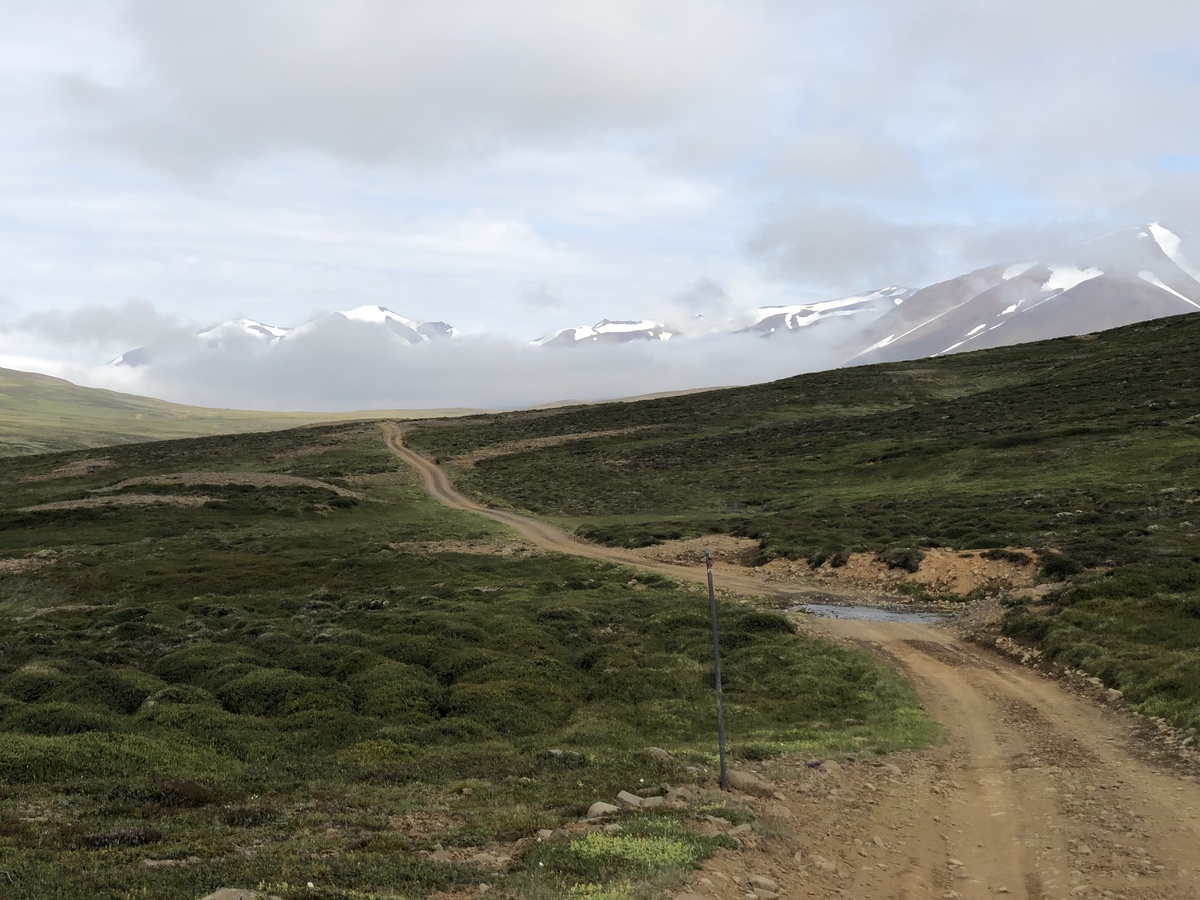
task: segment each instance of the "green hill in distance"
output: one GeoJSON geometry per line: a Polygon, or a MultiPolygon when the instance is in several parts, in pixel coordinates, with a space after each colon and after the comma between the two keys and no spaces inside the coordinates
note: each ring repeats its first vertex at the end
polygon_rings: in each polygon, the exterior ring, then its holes
{"type": "Polygon", "coordinates": [[[1145,711],[1192,729],[1200,724],[1200,317],[1194,313],[1089,335],[936,358],[814,373],[766,384],[674,398],[424,423],[409,430],[407,442],[441,460],[467,493],[543,515],[594,541],[629,547],[719,532],[757,539],[760,561],[781,557],[818,563],[853,550],[918,564],[924,549],[941,546],[964,550],[1019,548],[1038,556],[1045,580],[1072,579],[1043,605],[1015,602],[1005,629],[1065,664],[1093,672],[1145,711]]]}
{"type": "Polygon", "coordinates": [[[84,387],[50,376],[0,368],[0,457],[51,451],[82,449],[141,441],[272,430],[313,423],[374,418],[403,418],[462,414],[462,410],[380,411],[335,413],[307,412],[264,412],[193,407],[101,389],[84,387]]]}

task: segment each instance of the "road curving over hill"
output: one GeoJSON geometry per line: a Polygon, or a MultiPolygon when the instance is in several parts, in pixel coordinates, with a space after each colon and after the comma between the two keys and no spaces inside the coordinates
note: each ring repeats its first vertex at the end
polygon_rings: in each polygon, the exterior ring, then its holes
{"type": "MultiPolygon", "coordinates": [[[[780,897],[901,900],[1008,897],[1041,900],[1064,898],[1123,898],[1127,900],[1183,900],[1200,897],[1200,795],[1197,773],[1151,753],[1135,734],[1142,726],[1129,714],[1072,694],[1060,684],[961,639],[949,627],[858,620],[805,620],[806,627],[869,648],[903,673],[911,681],[929,714],[946,728],[949,740],[943,747],[891,756],[885,768],[864,760],[815,771],[796,760],[773,761],[767,770],[781,791],[774,801],[758,801],[763,816],[781,823],[772,841],[750,842],[742,853],[720,853],[697,873],[689,889],[700,896],[730,900],[747,897],[746,874],[765,874],[778,883],[780,897]]],[[[426,491],[445,505],[482,514],[511,528],[542,549],[653,570],[683,580],[704,581],[704,569],[656,563],[620,550],[584,544],[554,526],[512,511],[486,507],[460,494],[440,466],[403,445],[403,428],[390,423],[384,428],[389,447],[417,472],[426,491]]],[[[738,594],[772,595],[778,588],[727,565],[719,572],[722,587],[738,594]]]]}

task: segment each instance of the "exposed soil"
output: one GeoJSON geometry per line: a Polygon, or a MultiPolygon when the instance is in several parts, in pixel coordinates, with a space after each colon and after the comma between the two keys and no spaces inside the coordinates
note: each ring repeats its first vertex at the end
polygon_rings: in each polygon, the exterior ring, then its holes
{"type": "Polygon", "coordinates": [[[930,750],[890,755],[883,766],[872,760],[838,760],[831,773],[811,770],[803,760],[782,757],[764,768],[784,800],[741,798],[756,807],[765,836],[737,852],[722,851],[690,878],[693,893],[724,900],[747,897],[747,875],[767,875],[779,884],[782,897],[923,898],[1116,898],[1162,900],[1200,896],[1200,864],[1193,849],[1200,834],[1200,794],[1195,773],[1174,771],[1149,763],[1133,716],[1076,698],[1054,682],[963,642],[944,629],[912,624],[827,620],[808,626],[867,647],[901,670],[916,687],[930,714],[948,729],[948,744],[930,750]]]}
{"type": "MultiPolygon", "coordinates": [[[[959,551],[948,548],[933,548],[924,551],[924,557],[916,573],[889,567],[869,553],[852,553],[843,566],[834,567],[827,561],[815,569],[803,560],[777,559],[753,570],[765,583],[802,589],[870,591],[876,593],[901,594],[901,585],[917,585],[932,595],[963,597],[978,590],[988,593],[1031,587],[1037,574],[1033,550],[1020,550],[1031,560],[1026,564],[1018,564],[1009,560],[984,558],[983,551],[959,551]]],[[[759,552],[758,541],[724,535],[712,535],[707,537],[670,541],[629,552],[646,561],[692,566],[704,559],[704,550],[710,547],[715,561],[745,567],[753,567],[759,552]]]]}
{"type": "Polygon", "coordinates": [[[630,550],[631,554],[644,560],[681,565],[695,565],[703,562],[705,549],[711,550],[714,561],[744,567],[751,566],[759,554],[759,544],[756,540],[719,534],[698,538],[667,541],[647,547],[630,550]]]}
{"type": "Polygon", "coordinates": [[[932,594],[947,594],[962,597],[980,589],[989,593],[1032,586],[1037,573],[1033,551],[1024,550],[1031,562],[1021,565],[1007,560],[985,558],[982,551],[959,551],[948,548],[932,548],[925,551],[917,572],[911,573],[902,569],[891,568],[868,553],[852,553],[844,566],[834,568],[828,561],[814,570],[805,561],[774,560],[761,568],[767,582],[819,585],[829,588],[849,587],[896,594],[902,584],[919,585],[932,594]]]}
{"type": "MultiPolygon", "coordinates": [[[[961,640],[951,627],[856,620],[820,620],[801,615],[801,627],[869,648],[903,673],[915,687],[928,713],[945,727],[948,739],[942,747],[890,756],[885,762],[844,758],[814,769],[805,758],[784,757],[764,765],[762,772],[778,790],[771,800],[734,795],[757,811],[756,832],[743,836],[742,851],[720,851],[689,879],[688,893],[724,900],[757,896],[746,877],[760,874],[777,882],[780,897],[847,898],[896,900],[1011,897],[1038,900],[1079,897],[1160,900],[1200,897],[1200,790],[1197,767],[1176,756],[1159,755],[1140,737],[1146,722],[1118,708],[1100,704],[995,653],[961,640]]],[[[438,466],[403,446],[400,427],[387,425],[388,446],[416,470],[430,495],[452,507],[475,511],[512,527],[525,539],[544,549],[648,568],[687,581],[704,581],[704,565],[659,561],[650,554],[586,545],[548,524],[509,511],[489,509],[459,494],[438,466]]],[[[736,594],[773,595],[790,588],[765,572],[722,563],[719,583],[736,594]]],[[[944,577],[980,568],[979,561],[963,557],[944,577]]]]}

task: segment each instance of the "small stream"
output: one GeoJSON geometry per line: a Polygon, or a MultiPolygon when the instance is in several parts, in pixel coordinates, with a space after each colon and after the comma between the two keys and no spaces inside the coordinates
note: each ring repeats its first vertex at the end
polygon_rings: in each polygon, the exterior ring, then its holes
{"type": "Polygon", "coordinates": [[[941,614],[930,612],[918,612],[900,611],[868,606],[838,605],[814,603],[807,603],[789,608],[788,612],[804,612],[821,617],[843,619],[857,619],[879,621],[919,623],[927,624],[945,621],[947,617],[941,614]]]}

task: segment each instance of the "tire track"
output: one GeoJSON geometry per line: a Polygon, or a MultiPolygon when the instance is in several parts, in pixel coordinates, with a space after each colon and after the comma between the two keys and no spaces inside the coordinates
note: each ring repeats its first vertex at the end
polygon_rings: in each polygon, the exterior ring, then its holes
{"type": "MultiPolygon", "coordinates": [[[[805,626],[868,648],[902,671],[914,686],[928,713],[948,729],[948,744],[923,752],[908,782],[885,794],[856,820],[864,829],[883,828],[898,837],[883,863],[838,878],[790,860],[778,860],[781,883],[791,885],[783,896],[968,900],[991,900],[998,896],[1036,900],[1084,898],[1126,900],[1200,900],[1200,789],[1194,776],[1181,776],[1156,769],[1141,755],[1131,718],[1071,695],[1055,683],[957,638],[946,628],[908,623],[805,619],[805,626]]],[[[513,511],[489,508],[460,494],[440,466],[404,445],[402,427],[390,423],[383,426],[389,448],[416,471],[426,492],[447,506],[480,514],[507,526],[541,549],[659,572],[679,580],[705,583],[705,569],[658,563],[621,550],[583,543],[552,525],[513,511]]],[[[722,587],[739,595],[780,595],[778,587],[726,566],[719,571],[722,587]]],[[[726,892],[719,880],[704,889],[713,897],[745,897],[744,891],[726,892]]],[[[813,809],[795,799],[795,818],[806,822],[813,809]]]]}

